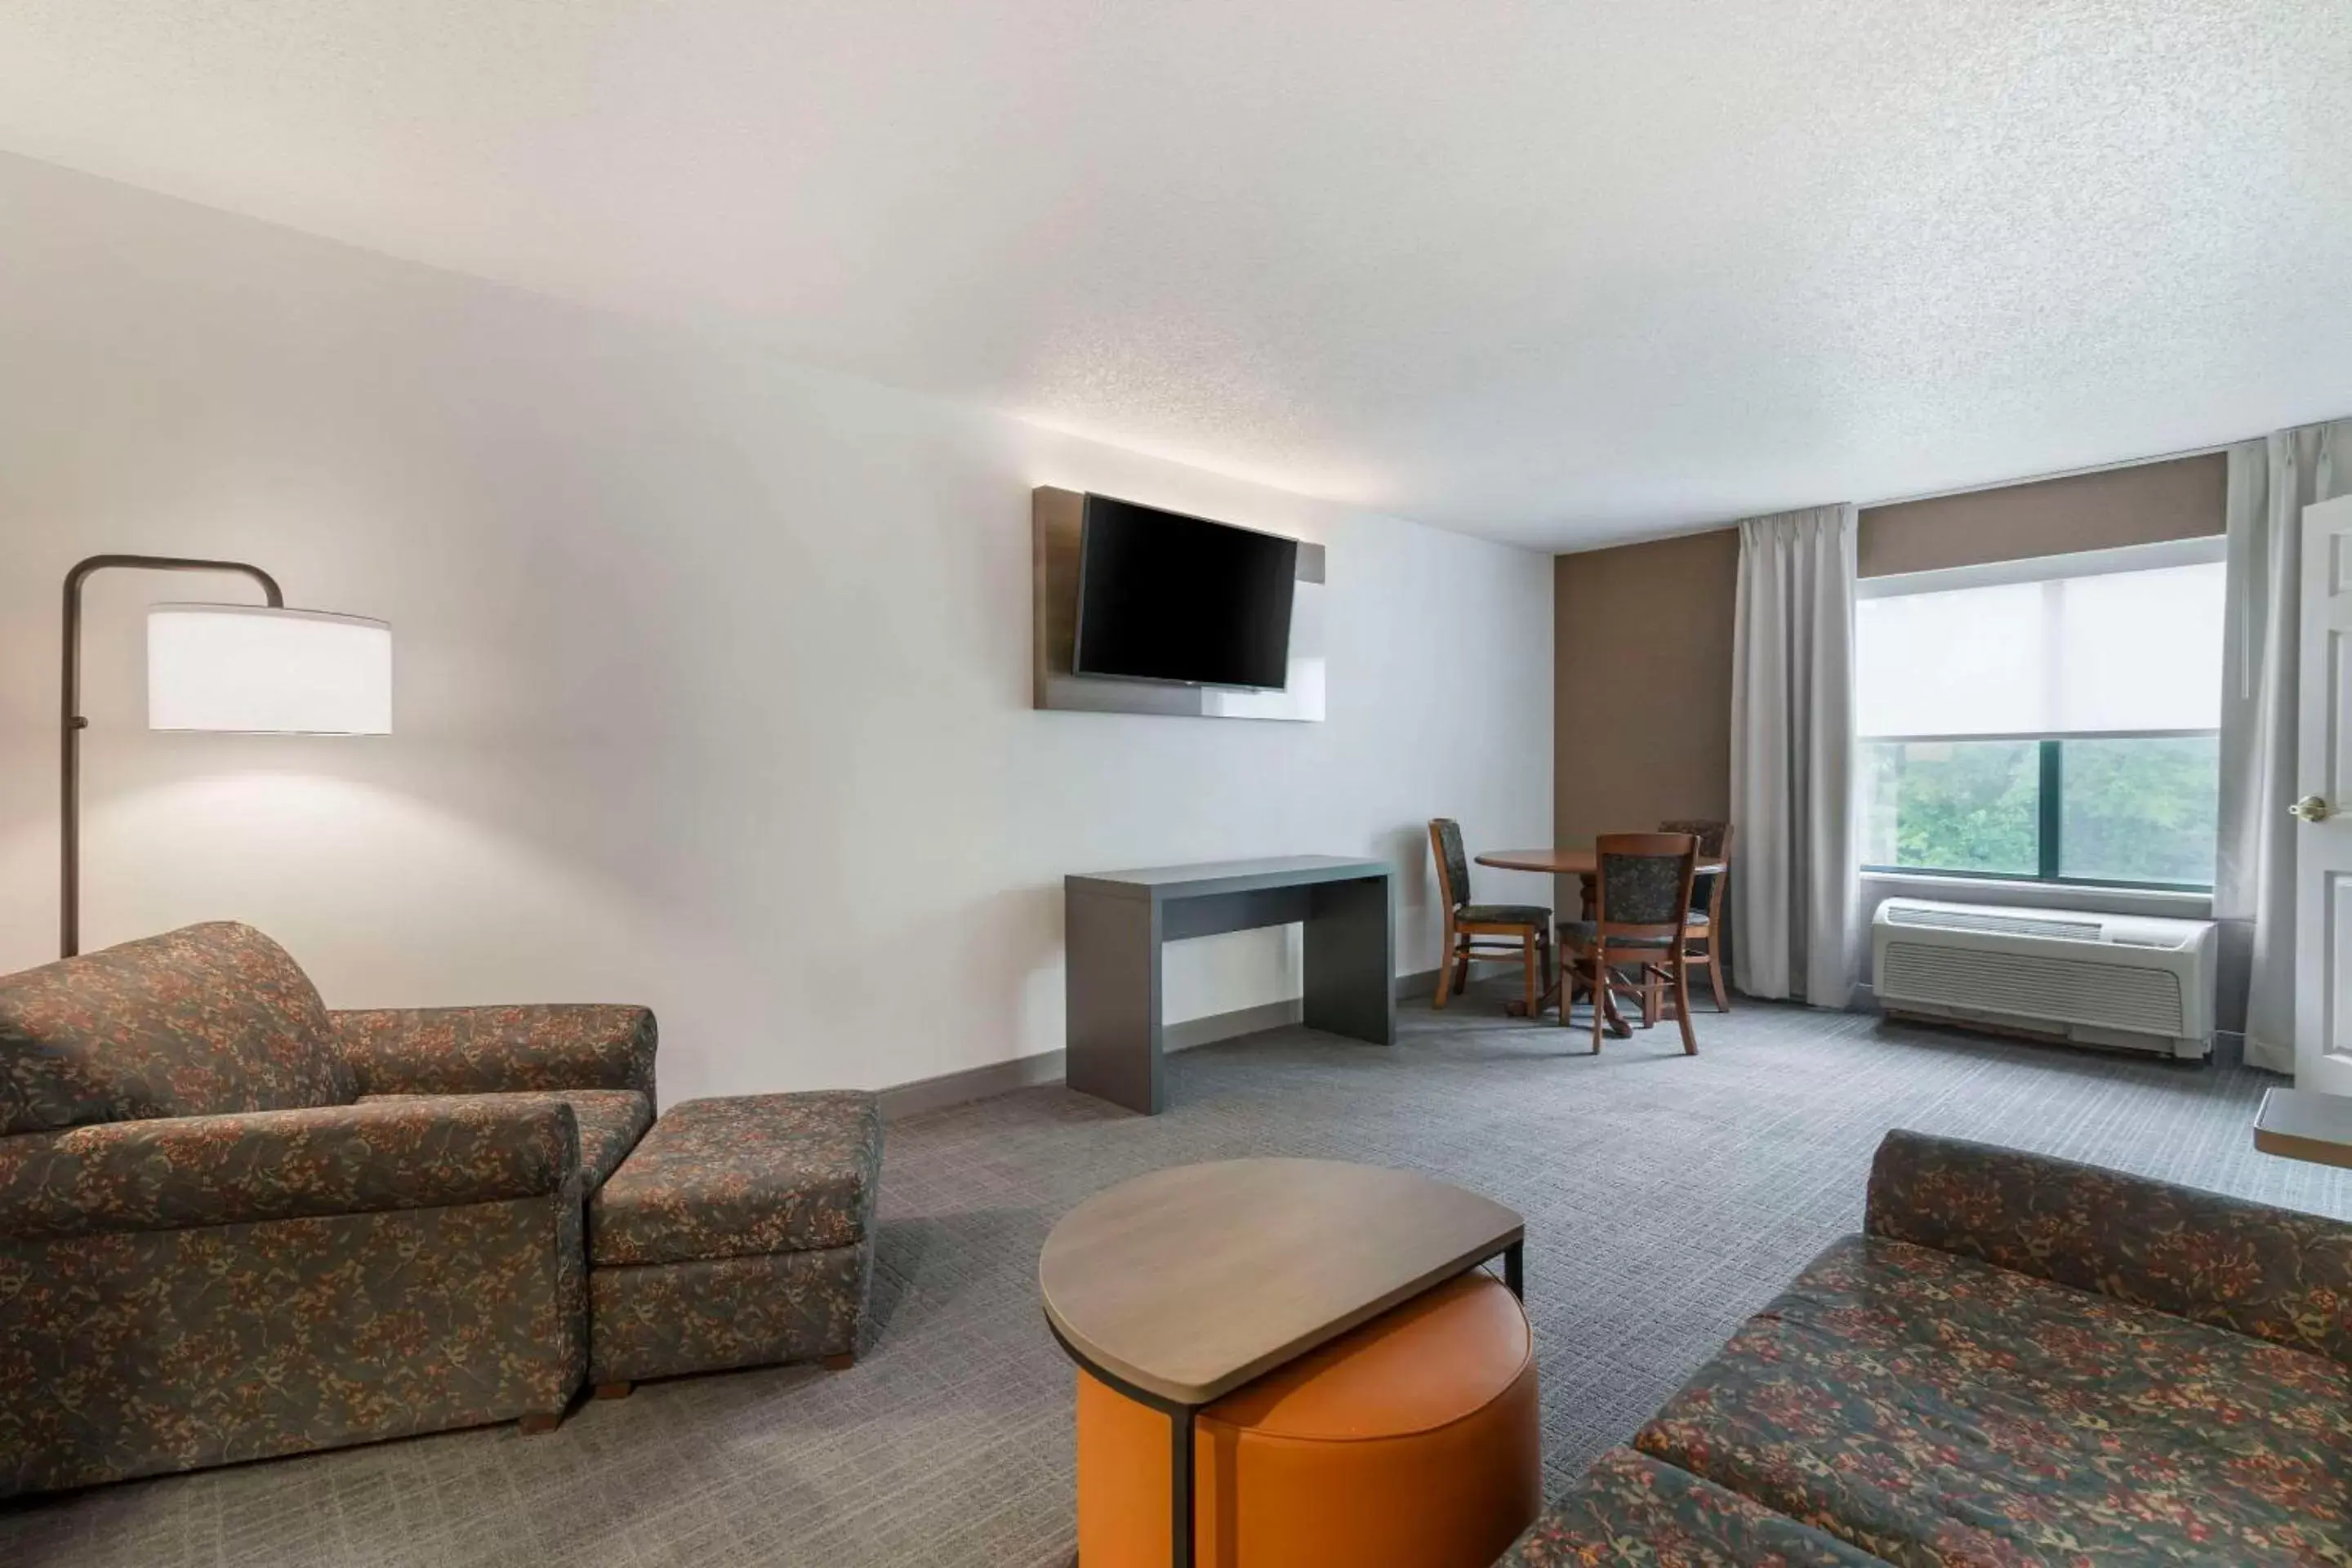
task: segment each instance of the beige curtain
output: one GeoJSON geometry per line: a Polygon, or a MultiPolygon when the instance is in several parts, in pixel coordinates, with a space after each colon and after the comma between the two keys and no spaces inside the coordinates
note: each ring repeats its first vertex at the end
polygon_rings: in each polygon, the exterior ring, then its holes
{"type": "Polygon", "coordinates": [[[2225,970],[2221,1010],[2225,1020],[2243,1011],[2246,1059],[2252,1065],[2292,1074],[2294,1056],[2295,842],[2285,810],[2295,795],[2300,639],[2301,513],[2306,506],[2352,491],[2352,419],[2283,431],[2231,448],[2228,455],[2228,644],[2221,732],[2221,829],[2213,912],[2223,924],[2225,970]]]}
{"type": "Polygon", "coordinates": [[[1853,744],[1853,610],[1856,575],[1857,512],[1847,503],[1742,521],[1736,613],[1731,749],[1732,817],[1736,826],[1734,980],[1743,992],[1764,998],[1800,997],[1817,1006],[1843,1007],[1854,988],[1859,863],[1851,796],[1853,744]]]}

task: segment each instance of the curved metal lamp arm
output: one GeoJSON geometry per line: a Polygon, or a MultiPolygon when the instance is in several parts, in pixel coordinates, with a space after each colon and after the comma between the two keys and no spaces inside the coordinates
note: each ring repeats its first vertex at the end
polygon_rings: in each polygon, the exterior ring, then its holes
{"type": "Polygon", "coordinates": [[[109,553],[89,557],[74,565],[64,579],[60,763],[60,957],[72,957],[79,952],[79,739],[89,720],[79,713],[81,601],[83,584],[95,573],[114,567],[162,571],[219,571],[245,574],[260,585],[269,607],[283,607],[283,595],[274,577],[256,565],[235,561],[109,553]]]}

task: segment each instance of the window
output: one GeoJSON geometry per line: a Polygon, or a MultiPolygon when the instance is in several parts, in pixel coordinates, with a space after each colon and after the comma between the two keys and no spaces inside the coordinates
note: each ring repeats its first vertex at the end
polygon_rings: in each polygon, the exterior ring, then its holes
{"type": "Polygon", "coordinates": [[[2211,886],[2218,833],[2218,735],[2223,644],[2224,570],[2216,540],[1865,583],[1856,607],[1856,678],[1864,863],[1871,868],[2105,885],[2201,889],[2211,886]],[[2055,565],[2066,574],[2019,581],[2024,571],[2055,565]]]}

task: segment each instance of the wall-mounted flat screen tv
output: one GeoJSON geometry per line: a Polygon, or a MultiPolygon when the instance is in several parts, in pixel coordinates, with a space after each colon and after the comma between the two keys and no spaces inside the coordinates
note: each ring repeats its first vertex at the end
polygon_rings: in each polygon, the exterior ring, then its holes
{"type": "Polygon", "coordinates": [[[1297,541],[1088,493],[1083,506],[1074,672],[1081,675],[1279,690],[1286,686],[1297,552],[1297,541]]]}

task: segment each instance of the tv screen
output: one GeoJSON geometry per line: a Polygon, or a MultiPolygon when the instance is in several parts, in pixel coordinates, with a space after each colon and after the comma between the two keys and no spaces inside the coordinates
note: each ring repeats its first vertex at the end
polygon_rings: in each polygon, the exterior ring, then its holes
{"type": "Polygon", "coordinates": [[[1286,686],[1297,542],[1091,494],[1084,499],[1074,670],[1078,674],[1278,690],[1286,686]]]}

